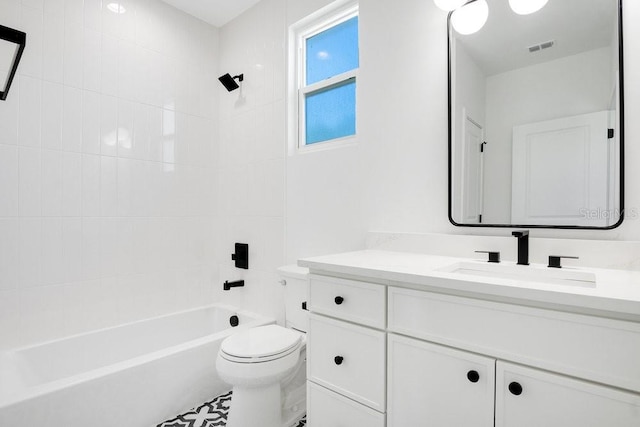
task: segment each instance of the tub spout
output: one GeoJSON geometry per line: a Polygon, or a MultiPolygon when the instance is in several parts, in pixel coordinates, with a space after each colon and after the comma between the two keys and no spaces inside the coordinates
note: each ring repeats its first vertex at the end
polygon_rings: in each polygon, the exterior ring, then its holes
{"type": "Polygon", "coordinates": [[[231,281],[233,282],[226,281],[224,282],[223,287],[224,290],[227,291],[234,287],[243,287],[244,285],[244,280],[240,280],[236,281],[231,281]]]}

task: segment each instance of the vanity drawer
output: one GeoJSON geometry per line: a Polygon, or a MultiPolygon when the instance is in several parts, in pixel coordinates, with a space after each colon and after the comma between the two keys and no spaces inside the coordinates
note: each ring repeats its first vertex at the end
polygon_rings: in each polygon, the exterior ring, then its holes
{"type": "Polygon", "coordinates": [[[310,283],[310,311],[382,329],[386,327],[386,286],[344,279],[319,276],[311,276],[310,283]]]}
{"type": "Polygon", "coordinates": [[[636,391],[640,391],[640,324],[632,322],[558,311],[507,304],[395,287],[389,287],[389,331],[411,336],[494,357],[636,391]]]}
{"type": "Polygon", "coordinates": [[[311,313],[310,318],[308,336],[308,379],[381,412],[385,411],[385,400],[386,336],[384,332],[316,315],[311,313]]]}
{"type": "Polygon", "coordinates": [[[307,381],[307,399],[308,403],[307,412],[307,422],[308,427],[332,427],[351,426],[384,427],[385,423],[385,415],[370,408],[329,390],[310,381],[307,381]]]}

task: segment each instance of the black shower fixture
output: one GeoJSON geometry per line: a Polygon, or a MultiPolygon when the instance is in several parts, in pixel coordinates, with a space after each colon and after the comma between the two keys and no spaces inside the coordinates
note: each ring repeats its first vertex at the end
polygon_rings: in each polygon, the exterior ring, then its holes
{"type": "MultiPolygon", "coordinates": [[[[9,90],[15,75],[23,52],[26,44],[26,35],[24,32],[0,25],[0,45],[2,46],[0,52],[2,56],[6,55],[10,56],[10,66],[6,71],[6,78],[4,75],[0,75],[0,100],[6,100],[9,90]],[[3,41],[9,43],[1,43],[3,41]]],[[[1,58],[0,58],[0,63],[8,63],[1,58]]]]}
{"type": "Polygon", "coordinates": [[[219,80],[229,92],[233,91],[239,87],[238,83],[236,83],[235,79],[236,79],[240,82],[242,82],[244,78],[242,73],[233,77],[228,73],[218,78],[220,79],[219,80]]]}

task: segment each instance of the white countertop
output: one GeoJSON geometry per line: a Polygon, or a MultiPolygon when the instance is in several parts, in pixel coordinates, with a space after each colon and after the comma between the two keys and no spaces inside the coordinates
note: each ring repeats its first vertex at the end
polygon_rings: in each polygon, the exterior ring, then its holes
{"type": "MultiPolygon", "coordinates": [[[[640,322],[640,272],[622,270],[563,267],[563,270],[572,270],[594,273],[596,278],[595,286],[589,287],[555,284],[454,273],[439,270],[456,263],[472,260],[462,258],[438,256],[405,252],[374,250],[364,250],[302,259],[297,262],[300,267],[308,267],[311,273],[350,277],[362,280],[370,280],[384,284],[473,297],[587,314],[592,314],[640,322]]],[[[546,268],[546,266],[532,265],[531,268],[546,268]]],[[[515,264],[505,260],[502,265],[515,264]]],[[[529,268],[529,266],[522,266],[518,268],[529,268]]]]}

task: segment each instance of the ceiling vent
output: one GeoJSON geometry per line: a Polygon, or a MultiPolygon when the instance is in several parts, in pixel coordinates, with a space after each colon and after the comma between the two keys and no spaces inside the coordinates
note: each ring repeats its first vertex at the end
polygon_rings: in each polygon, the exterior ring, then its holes
{"type": "Polygon", "coordinates": [[[538,52],[539,51],[553,47],[555,43],[554,39],[550,41],[544,42],[540,44],[529,46],[528,49],[530,53],[538,52]]]}

